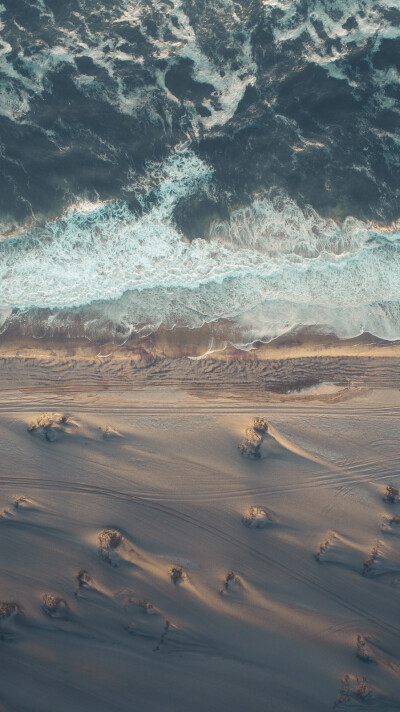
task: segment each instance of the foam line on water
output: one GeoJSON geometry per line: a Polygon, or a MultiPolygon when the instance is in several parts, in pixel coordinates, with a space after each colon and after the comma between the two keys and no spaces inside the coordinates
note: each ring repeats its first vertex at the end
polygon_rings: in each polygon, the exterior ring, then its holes
{"type": "Polygon", "coordinates": [[[349,76],[346,64],[348,54],[354,51],[355,46],[360,49],[368,48],[371,53],[377,50],[384,39],[398,38],[398,27],[387,20],[391,3],[365,0],[361,3],[347,0],[335,0],[335,2],[324,2],[324,0],[315,0],[305,3],[300,0],[263,0],[266,22],[272,25],[274,38],[277,45],[294,43],[301,39],[303,60],[313,62],[323,67],[333,78],[346,80],[350,85],[355,85],[349,76]],[[350,27],[345,23],[349,20],[353,21],[350,27]],[[272,20],[279,16],[279,23],[272,20]]]}
{"type": "Polygon", "coordinates": [[[171,157],[156,170],[158,185],[141,198],[145,210],[141,216],[135,216],[123,202],[78,205],[70,209],[61,219],[51,222],[43,229],[0,243],[0,308],[6,315],[10,309],[28,310],[33,308],[61,310],[98,304],[96,308],[110,321],[129,331],[179,325],[194,327],[223,318],[234,321],[249,341],[274,338],[300,325],[316,326],[347,338],[367,330],[388,340],[400,338],[400,232],[398,223],[384,227],[349,218],[340,224],[323,218],[310,208],[302,210],[285,195],[268,195],[256,199],[251,207],[233,212],[229,222],[215,223],[211,226],[209,239],[184,240],[174,224],[173,211],[179,201],[200,189],[207,190],[212,174],[208,166],[187,149],[171,157]]]}

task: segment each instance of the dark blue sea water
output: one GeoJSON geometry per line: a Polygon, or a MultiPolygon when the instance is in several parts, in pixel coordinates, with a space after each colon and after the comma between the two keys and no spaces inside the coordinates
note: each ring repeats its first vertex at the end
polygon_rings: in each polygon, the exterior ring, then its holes
{"type": "Polygon", "coordinates": [[[0,51],[0,318],[3,331],[16,324],[35,336],[59,334],[123,341],[133,334],[147,334],[162,326],[199,328],[205,323],[231,323],[231,341],[246,346],[304,328],[348,338],[367,332],[387,340],[400,339],[400,10],[396,0],[166,0],[4,0],[0,7],[1,36],[0,51]]]}

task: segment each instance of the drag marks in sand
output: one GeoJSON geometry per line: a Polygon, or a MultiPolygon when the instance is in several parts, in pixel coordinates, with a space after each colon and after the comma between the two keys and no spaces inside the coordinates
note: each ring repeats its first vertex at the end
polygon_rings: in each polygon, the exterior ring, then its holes
{"type": "MultiPolygon", "coordinates": [[[[318,562],[324,564],[333,564],[366,577],[379,578],[379,582],[388,584],[392,587],[400,584],[400,579],[396,574],[400,574],[400,553],[396,542],[378,539],[363,560],[364,542],[357,543],[335,531],[330,531],[317,550],[315,557],[318,562]]],[[[370,680],[364,675],[346,671],[341,680],[339,695],[333,706],[339,710],[365,706],[378,711],[400,709],[400,698],[386,695],[376,679],[377,675],[372,675],[370,680]]],[[[272,436],[279,444],[302,457],[323,463],[322,459],[314,456],[300,447],[295,446],[264,419],[254,418],[253,427],[246,430],[245,438],[240,447],[241,453],[248,457],[261,457],[261,449],[266,435],[272,436]],[[265,423],[265,427],[257,428],[258,423],[265,423]]],[[[388,676],[394,679],[395,690],[400,677],[400,663],[386,651],[381,650],[378,643],[374,642],[367,636],[358,633],[356,641],[355,652],[357,659],[363,663],[379,665],[382,670],[382,677],[388,676]]],[[[247,527],[265,527],[270,519],[266,510],[261,507],[252,506],[242,520],[247,527]]],[[[391,513],[382,520],[381,531],[386,534],[396,533],[400,520],[398,515],[391,513]]],[[[387,484],[381,500],[390,507],[399,502],[399,491],[393,484],[387,484]]],[[[221,595],[228,589],[230,578],[239,580],[234,572],[230,572],[227,576],[221,595]]],[[[332,464],[326,463],[331,470],[332,464]]]]}
{"type": "MultiPolygon", "coordinates": [[[[183,708],[180,690],[184,685],[186,705],[190,688],[200,668],[207,682],[230,671],[223,701],[209,684],[199,687],[190,705],[194,711],[225,709],[263,709],[262,704],[290,712],[367,707],[375,711],[400,709],[396,687],[400,680],[397,565],[400,518],[396,473],[384,482],[366,480],[324,453],[323,445],[307,422],[307,405],[302,404],[298,421],[293,407],[281,421],[246,412],[203,415],[201,438],[193,414],[185,415],[195,426],[181,430],[173,425],[175,414],[157,415],[172,422],[153,430],[130,412],[109,414],[99,403],[97,412],[79,412],[79,420],[62,407],[26,417],[24,428],[14,428],[15,454],[1,474],[0,505],[0,575],[0,653],[11,666],[18,659],[38,676],[57,677],[55,660],[60,659],[69,673],[68,701],[80,712],[110,710],[105,677],[118,681],[120,711],[129,712],[133,699],[158,710],[155,687],[167,685],[166,712],[183,708]],[[367,496],[367,503],[345,496],[329,510],[328,506],[347,475],[367,496]],[[84,680],[73,660],[76,656],[89,672],[84,680]],[[303,428],[304,440],[296,439],[296,427],[303,428]],[[245,431],[240,453],[236,446],[245,431]],[[242,681],[252,679],[250,688],[242,681]]],[[[364,421],[355,421],[354,437],[361,453],[364,421]]],[[[50,712],[50,701],[40,697],[41,712],[50,712]]],[[[0,449],[6,459],[5,438],[0,435],[0,449]]]]}
{"type": "MultiPolygon", "coordinates": [[[[358,633],[354,652],[358,660],[377,669],[369,675],[347,672],[341,679],[339,695],[334,704],[334,710],[343,710],[366,707],[377,712],[400,709],[400,696],[387,696],[381,680],[386,678],[386,687],[399,690],[400,663],[387,648],[383,648],[374,637],[358,633]]],[[[392,513],[387,513],[381,523],[381,531],[386,537],[375,542],[371,547],[360,569],[359,562],[362,550],[353,543],[332,530],[320,545],[314,557],[318,562],[334,564],[357,571],[365,577],[374,579],[391,587],[391,595],[395,594],[396,587],[400,586],[400,554],[398,544],[391,536],[400,522],[400,517],[392,513]]],[[[398,489],[392,485],[387,485],[381,500],[390,506],[399,503],[398,489]]]]}
{"type": "MultiPolygon", "coordinates": [[[[325,564],[334,564],[351,569],[367,577],[379,577],[382,582],[386,582],[393,586],[400,586],[400,552],[396,538],[377,538],[366,552],[363,542],[358,544],[342,536],[335,531],[331,531],[321,542],[315,554],[316,561],[325,564]]],[[[396,535],[400,519],[398,515],[390,511],[381,518],[380,533],[386,535],[396,535]]],[[[399,502],[398,489],[392,485],[387,485],[381,500],[389,505],[388,509],[399,502]]],[[[378,531],[378,514],[376,528],[378,531]]]]}

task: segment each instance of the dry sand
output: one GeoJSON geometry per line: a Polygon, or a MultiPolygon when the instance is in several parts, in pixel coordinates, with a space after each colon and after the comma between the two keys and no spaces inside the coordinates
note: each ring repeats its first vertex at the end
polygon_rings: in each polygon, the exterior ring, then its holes
{"type": "Polygon", "coordinates": [[[278,353],[269,359],[192,360],[128,355],[73,346],[74,353],[20,346],[13,354],[10,343],[3,346],[0,376],[0,710],[6,712],[201,712],[304,712],[363,709],[385,712],[400,709],[400,503],[385,500],[387,485],[400,489],[400,380],[396,348],[372,353],[278,353]],[[256,457],[243,457],[239,447],[256,416],[269,422],[256,457]]]}

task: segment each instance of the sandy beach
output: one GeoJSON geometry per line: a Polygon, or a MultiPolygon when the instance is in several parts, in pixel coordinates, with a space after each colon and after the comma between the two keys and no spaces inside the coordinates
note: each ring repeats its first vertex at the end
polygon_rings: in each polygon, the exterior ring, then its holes
{"type": "Polygon", "coordinates": [[[400,5],[393,0],[339,0],[0,0],[0,712],[400,712],[400,5]]]}
{"type": "Polygon", "coordinates": [[[318,353],[281,350],[267,357],[189,359],[109,352],[104,346],[19,344],[4,340],[0,376],[0,526],[1,530],[0,649],[1,663],[0,708],[6,712],[45,712],[76,709],[80,712],[222,710],[306,712],[366,708],[378,711],[400,709],[400,656],[398,606],[400,579],[399,429],[400,387],[397,346],[348,346],[335,353],[331,345],[318,353]]]}

